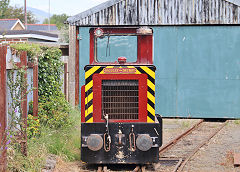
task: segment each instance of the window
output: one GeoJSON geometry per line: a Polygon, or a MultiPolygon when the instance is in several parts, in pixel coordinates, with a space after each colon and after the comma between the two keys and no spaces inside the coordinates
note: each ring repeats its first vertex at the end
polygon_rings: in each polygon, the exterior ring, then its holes
{"type": "Polygon", "coordinates": [[[98,62],[116,62],[119,56],[120,57],[125,57],[127,58],[127,62],[136,62],[137,60],[137,36],[135,35],[106,35],[105,33],[105,35],[101,37],[95,38],[95,60],[98,62]]]}

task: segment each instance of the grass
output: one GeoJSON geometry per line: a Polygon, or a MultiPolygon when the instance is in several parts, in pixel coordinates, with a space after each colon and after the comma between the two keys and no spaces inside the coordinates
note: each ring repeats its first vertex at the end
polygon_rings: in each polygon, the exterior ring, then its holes
{"type": "Polygon", "coordinates": [[[38,138],[32,138],[28,140],[28,156],[26,157],[22,156],[21,153],[17,152],[12,149],[8,149],[8,170],[11,171],[41,171],[45,164],[46,159],[49,154],[53,154],[58,156],[62,159],[66,161],[75,161],[80,160],[80,114],[77,110],[73,110],[70,114],[71,122],[72,120],[72,125],[57,130],[46,127],[41,127],[41,136],[38,138]]]}
{"type": "Polygon", "coordinates": [[[189,128],[190,126],[190,121],[183,121],[182,123],[182,127],[185,128],[189,128]]]}
{"type": "Polygon", "coordinates": [[[234,124],[239,125],[240,124],[240,120],[234,120],[234,124]]]}

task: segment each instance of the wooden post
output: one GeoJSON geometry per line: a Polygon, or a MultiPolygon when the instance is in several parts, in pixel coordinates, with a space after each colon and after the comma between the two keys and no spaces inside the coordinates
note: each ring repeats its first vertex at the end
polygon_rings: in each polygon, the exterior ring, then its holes
{"type": "Polygon", "coordinates": [[[64,94],[67,101],[68,99],[68,93],[67,95],[68,89],[68,83],[67,85],[68,81],[68,67],[67,69],[68,64],[66,63],[64,63],[64,94]]]}
{"type": "Polygon", "coordinates": [[[78,106],[79,104],[79,42],[78,38],[79,32],[79,28],[77,28],[76,31],[76,49],[75,64],[75,105],[78,106]]]}
{"type": "MultiPolygon", "coordinates": [[[[6,55],[7,47],[5,46],[0,45],[0,125],[1,123],[0,132],[0,141],[2,141],[4,139],[5,135],[4,136],[6,125],[6,114],[7,116],[6,107],[6,55]]],[[[5,146],[0,144],[1,148],[3,146],[3,151],[4,152],[0,151],[0,171],[5,171],[7,166],[6,163],[7,163],[6,158],[7,154],[6,153],[5,146]]]]}
{"type": "MultiPolygon", "coordinates": [[[[25,94],[24,98],[23,96],[24,101],[22,103],[22,114],[23,112],[22,116],[24,119],[24,124],[25,126],[23,127],[27,128],[27,117],[28,113],[27,108],[27,98],[26,91],[28,90],[26,90],[21,94],[25,94]]],[[[26,81],[27,79],[27,52],[22,52],[20,56],[21,63],[20,61],[21,67],[25,67],[25,69],[26,73],[24,77],[25,77],[26,81]]],[[[23,139],[21,143],[20,142],[21,146],[21,150],[23,155],[27,156],[27,133],[24,133],[24,135],[22,139],[23,139]]]]}
{"type": "MultiPolygon", "coordinates": [[[[23,67],[25,66],[25,70],[26,72],[25,76],[24,76],[27,81],[27,52],[22,52],[20,56],[20,61],[21,59],[20,66],[23,67]]],[[[27,109],[27,94],[24,98],[23,96],[24,101],[22,102],[23,114],[25,124],[27,124],[27,112],[28,114],[27,109]]],[[[25,92],[22,94],[26,94],[27,89],[26,91],[25,89],[25,92]]]]}
{"type": "Polygon", "coordinates": [[[34,64],[33,69],[33,88],[34,86],[33,95],[33,116],[38,116],[38,64],[34,64]]]}
{"type": "Polygon", "coordinates": [[[69,52],[68,69],[68,100],[71,105],[74,106],[76,105],[75,100],[75,86],[76,86],[75,82],[76,74],[75,76],[76,67],[75,63],[76,55],[76,41],[77,43],[76,36],[76,26],[73,26],[69,25],[69,52]]]}

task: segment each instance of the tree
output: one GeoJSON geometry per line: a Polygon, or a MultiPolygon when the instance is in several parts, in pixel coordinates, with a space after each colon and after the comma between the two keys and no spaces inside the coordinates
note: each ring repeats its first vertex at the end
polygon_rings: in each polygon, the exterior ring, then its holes
{"type": "MultiPolygon", "coordinates": [[[[59,42],[65,42],[63,43],[69,42],[69,36],[68,32],[69,26],[64,24],[64,22],[68,19],[66,18],[70,17],[65,14],[58,15],[54,14],[55,15],[52,15],[50,19],[50,24],[56,24],[57,27],[60,32],[59,38],[59,42]]],[[[48,24],[49,22],[49,20],[46,18],[43,22],[43,24],[48,24]]]]}
{"type": "MultiPolygon", "coordinates": [[[[58,15],[54,14],[55,15],[52,15],[50,19],[50,24],[56,24],[57,27],[60,31],[64,26],[64,22],[68,19],[66,18],[70,17],[65,14],[58,15]]],[[[43,24],[48,24],[49,22],[49,20],[46,18],[43,22],[43,24]]]]}
{"type": "MultiPolygon", "coordinates": [[[[15,7],[10,6],[10,8],[9,6],[5,12],[4,18],[17,18],[21,20],[23,23],[25,20],[24,8],[22,7],[19,8],[15,6],[15,7]]],[[[27,23],[32,24],[34,24],[38,22],[37,20],[31,11],[27,11],[27,23]]]]}
{"type": "Polygon", "coordinates": [[[0,18],[2,18],[0,19],[5,18],[5,14],[8,8],[10,0],[1,0],[0,3],[0,18]]]}

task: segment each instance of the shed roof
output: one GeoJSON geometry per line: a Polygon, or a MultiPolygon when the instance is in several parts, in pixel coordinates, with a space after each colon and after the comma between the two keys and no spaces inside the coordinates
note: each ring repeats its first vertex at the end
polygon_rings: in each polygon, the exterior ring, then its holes
{"type": "Polygon", "coordinates": [[[8,31],[0,31],[0,39],[7,38],[33,38],[43,40],[52,41],[57,42],[58,40],[58,36],[57,34],[53,34],[45,32],[38,31],[26,30],[10,30],[8,31]]]}
{"type": "Polygon", "coordinates": [[[67,21],[70,25],[83,26],[114,25],[169,25],[202,24],[240,24],[240,0],[110,0],[86,11],[69,18],[67,21]]]}
{"type": "Polygon", "coordinates": [[[23,28],[24,29],[26,28],[24,26],[19,19],[0,19],[0,30],[13,30],[17,23],[21,23],[20,24],[23,28]]]}
{"type": "MultiPolygon", "coordinates": [[[[48,24],[28,24],[27,26],[27,30],[42,31],[49,31],[49,29],[48,24]]],[[[56,24],[50,24],[50,31],[57,31],[58,30],[56,26],[56,24]]]]}

